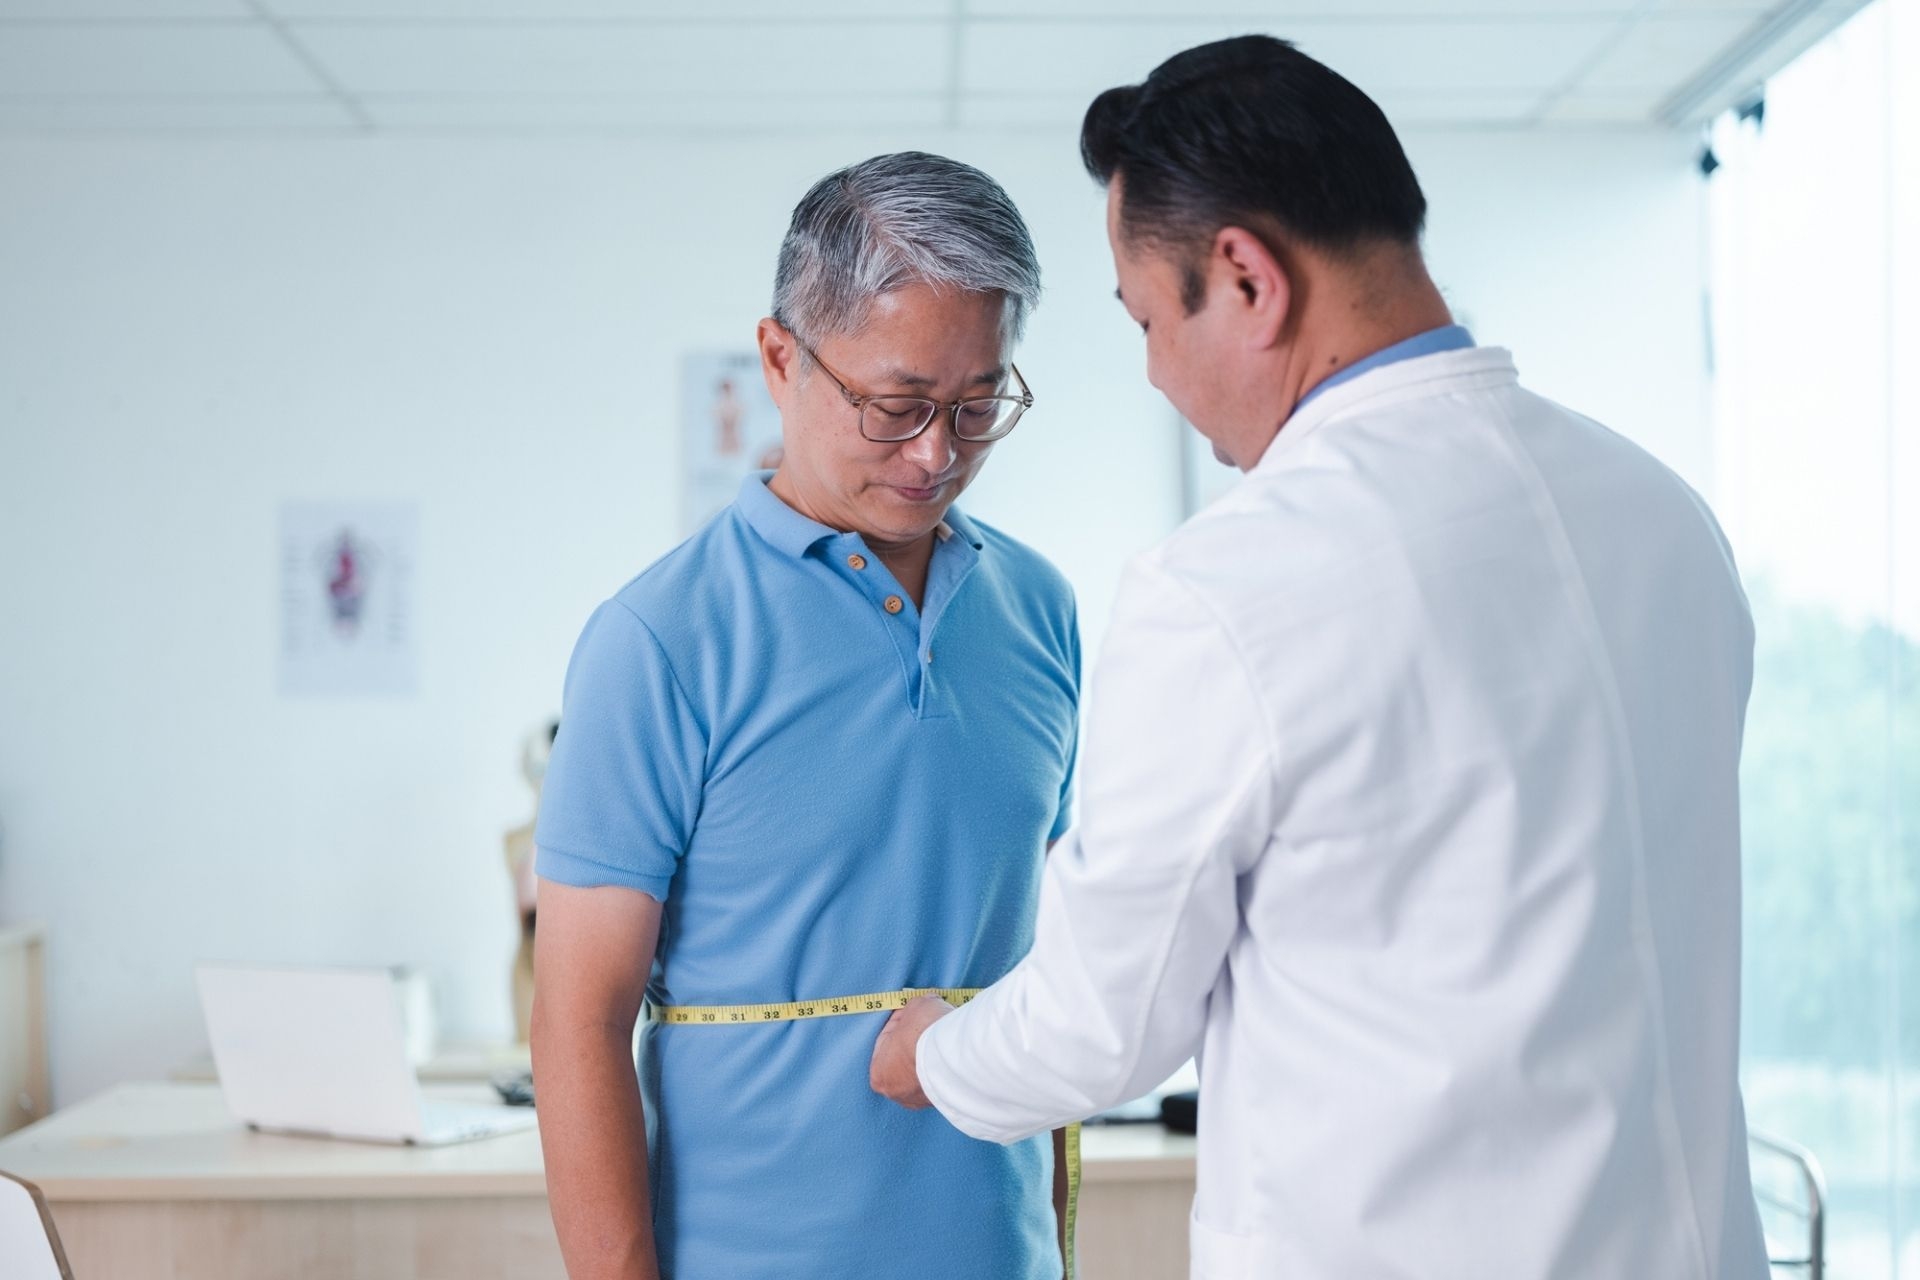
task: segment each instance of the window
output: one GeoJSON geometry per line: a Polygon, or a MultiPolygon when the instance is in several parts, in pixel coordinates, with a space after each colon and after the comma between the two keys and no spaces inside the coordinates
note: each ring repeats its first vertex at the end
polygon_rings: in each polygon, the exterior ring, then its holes
{"type": "Polygon", "coordinates": [[[1920,1280],[1920,86],[1897,70],[1920,66],[1920,0],[1877,0],[1769,83],[1763,111],[1734,112],[1714,126],[1710,203],[1715,425],[1714,499],[1740,561],[1758,624],[1756,672],[1744,763],[1745,935],[1743,1074],[1750,1126],[1808,1145],[1823,1163],[1829,1183],[1828,1274],[1840,1280],[1920,1280]]]}

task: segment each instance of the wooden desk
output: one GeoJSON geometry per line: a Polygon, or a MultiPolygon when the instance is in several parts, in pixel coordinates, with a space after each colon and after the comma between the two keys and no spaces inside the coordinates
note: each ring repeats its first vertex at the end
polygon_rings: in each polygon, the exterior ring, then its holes
{"type": "MultiPolygon", "coordinates": [[[[77,1280],[564,1280],[548,1213],[537,1133],[532,1130],[438,1149],[391,1147],[250,1133],[229,1117],[215,1085],[166,1083],[125,1085],[0,1140],[0,1168],[37,1183],[47,1196],[77,1280]]],[[[1080,1239],[1083,1273],[1099,1280],[1184,1280],[1187,1274],[1187,1217],[1194,1182],[1193,1141],[1150,1126],[1086,1129],[1080,1239]]],[[[435,1097],[479,1099],[488,1091],[471,1086],[430,1090],[435,1097]]]]}

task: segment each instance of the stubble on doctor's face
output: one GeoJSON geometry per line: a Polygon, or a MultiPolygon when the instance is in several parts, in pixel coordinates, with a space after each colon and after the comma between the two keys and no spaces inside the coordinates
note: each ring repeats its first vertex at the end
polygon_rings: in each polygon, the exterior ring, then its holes
{"type": "Polygon", "coordinates": [[[1259,237],[1242,228],[1223,227],[1208,244],[1189,249],[1131,235],[1122,222],[1123,178],[1117,174],[1108,187],[1107,227],[1121,302],[1146,339],[1148,379],[1211,444],[1220,461],[1246,469],[1255,463],[1286,414],[1274,399],[1291,299],[1288,276],[1259,237]]]}
{"type": "MultiPolygon", "coordinates": [[[[930,535],[982,468],[995,443],[961,441],[952,434],[953,414],[943,407],[920,435],[904,442],[874,442],[861,435],[860,415],[828,373],[805,358],[794,335],[770,317],[760,322],[759,341],[768,388],[782,415],[784,455],[773,483],[776,494],[804,515],[832,528],[861,533],[876,550],[904,547],[930,535]]],[[[944,405],[966,397],[1003,394],[1010,379],[1009,305],[1002,294],[937,289],[913,283],[876,298],[859,332],[822,337],[812,349],[856,395],[908,395],[934,399],[944,405]]]]}

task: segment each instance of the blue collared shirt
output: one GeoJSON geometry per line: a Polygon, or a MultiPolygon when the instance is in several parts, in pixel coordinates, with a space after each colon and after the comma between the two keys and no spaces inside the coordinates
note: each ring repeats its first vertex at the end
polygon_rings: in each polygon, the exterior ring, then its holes
{"type": "Polygon", "coordinates": [[[1372,370],[1405,360],[1448,351],[1472,348],[1475,342],[1470,332],[1463,326],[1455,324],[1434,328],[1390,346],[1361,359],[1329,376],[1314,387],[1294,406],[1295,413],[1322,393],[1372,370]]]}
{"type": "MultiPolygon", "coordinates": [[[[987,986],[1029,950],[1045,844],[1066,829],[1076,734],[1079,647],[1070,588],[1037,553],[952,510],[931,559],[920,609],[861,538],[809,521],[775,497],[762,474],[748,478],[733,506],[603,604],[587,625],[568,672],[561,728],[545,780],[537,832],[539,874],[563,884],[636,888],[665,902],[648,998],[660,1005],[782,1002],[926,986],[987,986]]],[[[1059,1264],[1050,1199],[1050,1147],[1044,1138],[1003,1148],[966,1139],[935,1112],[906,1113],[870,1092],[866,1068],[884,1013],[762,1025],[646,1025],[639,1070],[648,1115],[655,1233],[668,1277],[931,1276],[1057,1277],[1059,1264]]]]}

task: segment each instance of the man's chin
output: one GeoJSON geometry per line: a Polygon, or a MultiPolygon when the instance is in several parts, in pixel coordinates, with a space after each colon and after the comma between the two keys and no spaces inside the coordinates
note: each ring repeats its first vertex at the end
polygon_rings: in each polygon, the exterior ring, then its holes
{"type": "Polygon", "coordinates": [[[942,515],[916,512],[910,516],[897,510],[872,511],[863,534],[870,540],[878,540],[897,547],[915,543],[932,534],[941,521],[942,515]]]}
{"type": "Polygon", "coordinates": [[[950,482],[935,489],[917,490],[895,486],[882,486],[871,492],[869,508],[878,524],[911,538],[930,532],[940,523],[957,495],[957,486],[950,482]]]}

